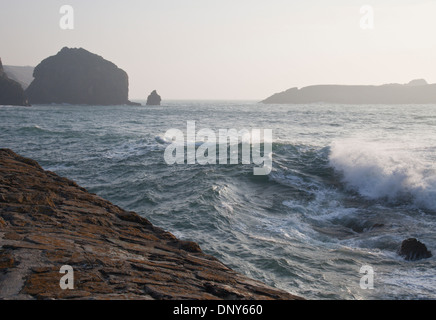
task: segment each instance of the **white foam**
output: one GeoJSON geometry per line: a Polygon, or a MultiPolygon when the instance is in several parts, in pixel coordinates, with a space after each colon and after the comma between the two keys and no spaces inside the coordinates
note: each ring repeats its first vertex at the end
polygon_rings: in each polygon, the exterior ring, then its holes
{"type": "Polygon", "coordinates": [[[348,188],[356,191],[361,195],[369,199],[377,199],[386,198],[390,201],[399,202],[409,201],[416,206],[436,211],[436,168],[433,162],[429,161],[424,154],[406,144],[392,142],[366,141],[355,139],[339,140],[332,144],[329,160],[332,167],[342,175],[342,179],[348,188]]]}

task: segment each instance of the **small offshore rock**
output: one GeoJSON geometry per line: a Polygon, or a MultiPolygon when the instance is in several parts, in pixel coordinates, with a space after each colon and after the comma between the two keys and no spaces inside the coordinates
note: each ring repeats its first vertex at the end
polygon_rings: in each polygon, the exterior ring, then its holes
{"type": "Polygon", "coordinates": [[[154,90],[148,97],[146,106],[160,106],[162,100],[160,94],[159,96],[156,90],[154,90]]]}
{"type": "Polygon", "coordinates": [[[400,248],[398,252],[399,255],[405,258],[405,260],[410,261],[415,261],[432,257],[432,256],[431,252],[427,249],[426,245],[414,238],[410,238],[403,241],[400,248]]]}

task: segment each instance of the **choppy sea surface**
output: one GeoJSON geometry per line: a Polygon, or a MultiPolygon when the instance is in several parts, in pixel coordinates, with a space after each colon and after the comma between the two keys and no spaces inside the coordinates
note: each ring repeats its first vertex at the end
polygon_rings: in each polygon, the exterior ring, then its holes
{"type": "Polygon", "coordinates": [[[0,107],[0,148],[9,148],[22,155],[37,160],[44,168],[74,180],[89,190],[128,210],[134,211],[182,239],[196,241],[204,251],[215,256],[232,268],[251,277],[309,299],[436,299],[436,257],[409,263],[396,254],[403,239],[416,237],[436,255],[436,105],[344,105],[322,104],[298,105],[265,105],[250,101],[168,101],[162,107],[41,105],[30,107],[0,107]],[[272,158],[274,167],[268,176],[253,176],[253,165],[168,165],[164,159],[164,153],[169,144],[164,133],[172,127],[186,132],[187,121],[196,121],[197,129],[273,129],[272,158]],[[374,289],[361,289],[362,265],[374,268],[374,289]]]}

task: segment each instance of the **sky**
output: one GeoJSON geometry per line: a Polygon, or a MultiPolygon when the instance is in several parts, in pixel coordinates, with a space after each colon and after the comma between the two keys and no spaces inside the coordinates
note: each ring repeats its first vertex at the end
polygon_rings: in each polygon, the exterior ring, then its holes
{"type": "Polygon", "coordinates": [[[260,100],[289,88],[320,84],[367,84],[406,83],[413,79],[424,78],[430,83],[436,83],[436,0],[228,0],[38,0],[0,0],[0,55],[4,65],[26,65],[35,66],[48,57],[54,55],[64,47],[82,47],[111,61],[129,74],[130,99],[145,99],[155,88],[163,99],[236,100],[260,100]],[[59,11],[62,5],[71,5],[74,10],[74,30],[62,30],[58,24],[62,16],[59,11]],[[374,24],[372,29],[361,29],[361,20],[366,15],[359,10],[367,4],[374,9],[374,24]]]}

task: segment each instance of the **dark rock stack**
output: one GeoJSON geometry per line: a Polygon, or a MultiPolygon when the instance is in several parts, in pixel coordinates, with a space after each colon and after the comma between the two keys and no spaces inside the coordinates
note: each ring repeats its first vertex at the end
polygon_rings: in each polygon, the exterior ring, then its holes
{"type": "Polygon", "coordinates": [[[160,106],[161,104],[162,99],[161,98],[158,94],[156,90],[154,90],[148,97],[147,101],[147,105],[150,106],[160,106]]]}
{"type": "Polygon", "coordinates": [[[428,251],[426,245],[414,238],[410,238],[403,241],[400,248],[398,252],[399,255],[405,258],[405,260],[412,261],[414,261],[428,258],[432,257],[432,255],[430,251],[428,251]]]}
{"type": "Polygon", "coordinates": [[[1,59],[0,60],[0,105],[29,106],[29,104],[24,91],[19,83],[9,78],[4,71],[1,59]]]}
{"type": "Polygon", "coordinates": [[[128,99],[128,87],[129,85],[127,73],[111,62],[82,48],[69,48],[65,47],[56,55],[43,60],[34,70],[34,80],[27,90],[27,94],[30,100],[33,104],[49,104],[53,103],[60,104],[109,105],[118,105],[133,104],[128,99]]]}

